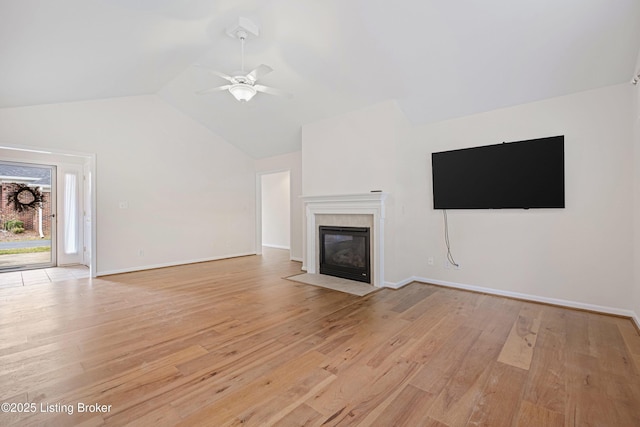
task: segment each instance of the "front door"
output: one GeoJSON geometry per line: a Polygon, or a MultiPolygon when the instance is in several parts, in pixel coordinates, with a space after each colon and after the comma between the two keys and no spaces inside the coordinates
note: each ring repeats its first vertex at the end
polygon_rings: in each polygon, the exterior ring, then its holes
{"type": "Polygon", "coordinates": [[[56,265],[56,223],[55,219],[56,207],[56,166],[26,163],[8,162],[0,161],[0,271],[29,269],[50,267],[56,265]]]}

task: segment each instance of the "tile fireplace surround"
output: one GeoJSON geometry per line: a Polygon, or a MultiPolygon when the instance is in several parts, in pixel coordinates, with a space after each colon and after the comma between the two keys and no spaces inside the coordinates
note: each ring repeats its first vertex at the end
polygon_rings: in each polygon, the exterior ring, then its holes
{"type": "Polygon", "coordinates": [[[322,196],[301,196],[305,206],[306,222],[306,240],[303,269],[306,269],[307,273],[315,274],[319,273],[319,234],[318,229],[319,225],[371,227],[371,261],[372,285],[378,287],[384,287],[384,234],[385,200],[389,193],[375,192],[369,193],[322,196]]]}

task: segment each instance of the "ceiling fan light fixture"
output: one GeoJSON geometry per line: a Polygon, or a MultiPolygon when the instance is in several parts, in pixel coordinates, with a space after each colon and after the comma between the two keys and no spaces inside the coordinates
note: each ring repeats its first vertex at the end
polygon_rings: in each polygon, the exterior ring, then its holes
{"type": "Polygon", "coordinates": [[[238,83],[230,86],[228,90],[238,101],[245,102],[251,100],[256,93],[256,89],[250,85],[242,83],[238,83]]]}

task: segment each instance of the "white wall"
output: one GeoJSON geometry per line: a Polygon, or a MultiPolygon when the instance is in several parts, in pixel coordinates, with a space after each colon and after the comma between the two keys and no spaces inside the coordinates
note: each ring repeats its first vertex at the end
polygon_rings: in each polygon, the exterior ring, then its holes
{"type": "Polygon", "coordinates": [[[253,160],[202,126],[171,107],[158,97],[151,95],[71,103],[0,109],[0,145],[23,145],[96,154],[97,236],[97,273],[101,274],[245,254],[255,253],[255,185],[253,160]],[[128,209],[119,209],[121,200],[128,203],[128,209]]]}
{"type": "Polygon", "coordinates": [[[406,242],[406,251],[414,267],[413,275],[426,278],[606,307],[629,309],[632,282],[633,222],[633,186],[632,143],[630,119],[632,100],[630,86],[625,84],[504,109],[414,128],[411,147],[400,162],[408,175],[401,180],[416,197],[407,201],[407,214],[400,222],[406,225],[399,238],[406,242]],[[475,210],[449,211],[450,239],[455,260],[463,266],[460,271],[443,269],[445,254],[442,213],[432,209],[430,156],[431,152],[549,136],[565,135],[565,209],[499,210],[475,210]],[[427,264],[429,256],[436,258],[433,267],[427,264]]]}
{"type": "Polygon", "coordinates": [[[288,170],[290,177],[290,255],[291,260],[302,261],[303,257],[303,228],[304,220],[303,205],[300,197],[302,194],[302,153],[299,151],[282,155],[260,159],[255,161],[255,169],[259,176],[265,173],[270,173],[288,170]]]}
{"type": "Polygon", "coordinates": [[[374,190],[379,190],[391,192],[396,182],[396,153],[399,137],[399,130],[403,117],[395,102],[384,102],[363,109],[303,126],[302,162],[303,166],[303,192],[304,196],[321,195],[365,193],[374,190]]]}
{"type": "Polygon", "coordinates": [[[272,247],[290,250],[290,177],[289,171],[266,174],[262,175],[262,241],[262,245],[272,247]]]}
{"type": "Polygon", "coordinates": [[[391,104],[383,104],[303,127],[303,189],[307,195],[358,192],[380,189],[391,192],[393,220],[386,223],[386,236],[395,236],[393,267],[387,281],[418,277],[446,283],[476,286],[507,292],[630,311],[633,274],[633,187],[631,114],[632,90],[626,84],[411,128],[406,131],[391,104]],[[471,210],[449,212],[452,251],[463,269],[457,271],[443,268],[445,253],[442,213],[432,209],[430,156],[431,152],[549,136],[565,134],[566,209],[481,211],[471,210]],[[345,159],[335,162],[327,151],[348,145],[345,159]],[[428,265],[428,257],[436,259],[433,266],[428,265]]]}

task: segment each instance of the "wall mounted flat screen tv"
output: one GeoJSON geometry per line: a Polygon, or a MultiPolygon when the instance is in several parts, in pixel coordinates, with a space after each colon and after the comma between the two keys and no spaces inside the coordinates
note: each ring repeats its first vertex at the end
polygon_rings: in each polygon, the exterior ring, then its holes
{"type": "Polygon", "coordinates": [[[435,209],[473,209],[536,208],[565,208],[564,161],[564,135],[471,148],[432,153],[433,201],[435,209]]]}

